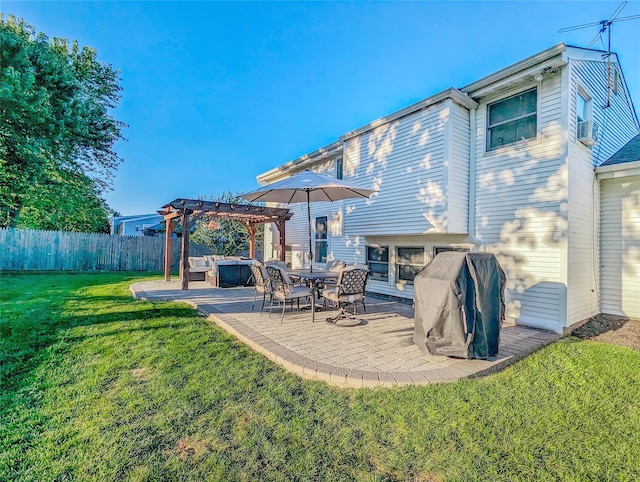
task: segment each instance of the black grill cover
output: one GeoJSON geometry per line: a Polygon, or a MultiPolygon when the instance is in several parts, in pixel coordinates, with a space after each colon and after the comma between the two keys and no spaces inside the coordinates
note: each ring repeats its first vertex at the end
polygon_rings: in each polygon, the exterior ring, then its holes
{"type": "Polygon", "coordinates": [[[499,336],[505,310],[504,299],[505,275],[495,256],[488,253],[445,252],[437,255],[414,279],[415,326],[414,333],[414,342],[424,353],[465,358],[485,358],[498,354],[499,336]]]}

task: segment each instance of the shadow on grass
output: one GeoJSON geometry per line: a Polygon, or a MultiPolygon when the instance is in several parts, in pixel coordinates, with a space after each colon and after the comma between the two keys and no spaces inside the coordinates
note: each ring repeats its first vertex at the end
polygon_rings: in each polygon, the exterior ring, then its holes
{"type": "MultiPolygon", "coordinates": [[[[121,325],[120,327],[112,329],[106,329],[88,334],[75,334],[65,338],[75,343],[78,343],[86,340],[90,340],[105,337],[116,336],[124,334],[130,334],[136,332],[151,332],[166,329],[178,329],[188,325],[192,321],[188,320],[181,320],[179,321],[168,321],[161,323],[155,322],[151,324],[121,325]]],[[[100,323],[111,323],[107,321],[103,321],[100,323]]]]}
{"type": "MultiPolygon", "coordinates": [[[[75,341],[75,337],[60,336],[75,327],[122,322],[141,321],[172,317],[178,318],[199,316],[193,309],[181,303],[155,303],[135,300],[125,292],[121,294],[104,294],[104,290],[121,290],[123,285],[143,279],[145,275],[115,273],[101,274],[89,273],[10,274],[6,277],[4,272],[2,294],[3,308],[0,314],[0,391],[7,396],[30,386],[32,380],[31,373],[35,373],[40,365],[45,364],[51,355],[50,348],[62,338],[75,341]]],[[[57,347],[66,351],[71,347],[57,347]]]]}
{"type": "MultiPolygon", "coordinates": [[[[171,317],[180,318],[188,317],[192,318],[198,316],[197,312],[190,307],[172,306],[163,307],[162,306],[141,310],[135,310],[120,312],[113,312],[93,315],[65,316],[67,328],[73,328],[79,326],[84,326],[105,324],[134,321],[139,322],[150,322],[155,319],[171,317]]],[[[133,329],[124,324],[121,331],[125,331],[133,329]]],[[[134,328],[137,329],[145,329],[143,328],[134,328]]]]}

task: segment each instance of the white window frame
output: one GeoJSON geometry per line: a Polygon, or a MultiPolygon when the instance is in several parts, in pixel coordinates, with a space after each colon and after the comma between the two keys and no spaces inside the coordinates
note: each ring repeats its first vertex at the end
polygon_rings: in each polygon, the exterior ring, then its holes
{"type": "Polygon", "coordinates": [[[313,259],[315,263],[324,263],[327,261],[329,254],[329,247],[328,243],[329,239],[328,233],[329,229],[329,219],[326,215],[324,216],[316,216],[314,224],[314,257],[313,259]],[[319,243],[324,243],[326,247],[325,251],[327,259],[323,260],[319,259],[318,252],[318,247],[319,243]],[[324,219],[325,230],[324,234],[324,238],[318,237],[318,220],[324,219]]]}
{"type": "Polygon", "coordinates": [[[534,85],[520,91],[515,94],[512,94],[499,98],[487,103],[485,107],[485,127],[484,131],[485,139],[485,153],[492,153],[504,148],[518,145],[519,144],[534,141],[539,139],[540,123],[540,86],[534,85]],[[514,118],[492,125],[489,124],[490,118],[490,107],[494,105],[534,90],[536,91],[536,108],[535,112],[514,118]],[[491,129],[515,120],[525,118],[535,116],[535,135],[529,138],[519,140],[498,146],[494,147],[490,147],[491,141],[491,137],[490,133],[491,129]]]}
{"type": "Polygon", "coordinates": [[[593,109],[592,105],[593,103],[592,98],[588,91],[581,86],[579,86],[576,93],[576,104],[575,113],[576,125],[579,121],[578,112],[578,98],[580,97],[585,101],[585,106],[584,119],[581,121],[586,121],[593,120],[593,109]]]}
{"type": "Polygon", "coordinates": [[[470,248],[456,246],[442,245],[434,245],[432,249],[432,259],[442,252],[470,252],[470,248]]]}
{"type": "Polygon", "coordinates": [[[594,132],[593,99],[589,92],[581,85],[578,85],[575,97],[575,110],[574,114],[575,124],[575,140],[577,143],[583,145],[586,149],[591,147],[583,144],[579,140],[580,124],[586,122],[591,122],[591,132],[594,132]],[[580,98],[584,99],[584,119],[579,120],[578,107],[580,98]]]}
{"type": "Polygon", "coordinates": [[[375,282],[389,283],[391,267],[391,254],[390,245],[386,244],[385,245],[372,243],[365,246],[365,258],[366,264],[369,268],[370,272],[369,279],[375,282]],[[387,253],[387,261],[370,261],[369,256],[369,249],[386,249],[387,253]],[[387,275],[386,279],[380,278],[374,276],[374,271],[371,269],[370,264],[371,262],[378,264],[387,264],[387,275]]]}
{"type": "Polygon", "coordinates": [[[343,158],[339,157],[335,159],[335,170],[336,178],[340,180],[342,180],[344,175],[344,165],[343,158]]]}
{"type": "Polygon", "coordinates": [[[397,284],[414,285],[413,280],[408,280],[400,279],[400,266],[401,266],[399,254],[400,249],[422,249],[422,262],[418,264],[410,263],[402,263],[403,266],[408,266],[424,268],[426,264],[426,249],[424,245],[395,245],[394,256],[395,280],[397,284]]]}

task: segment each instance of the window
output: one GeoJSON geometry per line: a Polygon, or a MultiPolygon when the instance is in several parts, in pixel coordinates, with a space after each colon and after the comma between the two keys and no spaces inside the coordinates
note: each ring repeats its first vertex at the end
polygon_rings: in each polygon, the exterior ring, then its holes
{"type": "Polygon", "coordinates": [[[367,246],[367,265],[370,271],[370,278],[374,280],[388,281],[389,269],[389,246],[367,246]]]}
{"type": "Polygon", "coordinates": [[[327,221],[327,217],[325,216],[315,218],[315,252],[314,261],[321,263],[327,261],[328,242],[327,221]]]}
{"type": "Polygon", "coordinates": [[[413,284],[414,277],[421,271],[425,264],[425,258],[424,260],[425,251],[423,247],[396,247],[396,281],[405,284],[413,284]]]}
{"type": "Polygon", "coordinates": [[[342,180],[343,178],[343,159],[341,158],[337,158],[335,162],[336,170],[336,178],[342,180]]]}
{"type": "Polygon", "coordinates": [[[537,136],[537,87],[524,92],[488,105],[487,126],[487,150],[492,150],[499,147],[537,136]]]}
{"type": "Polygon", "coordinates": [[[588,106],[589,100],[579,91],[576,98],[576,117],[577,123],[581,123],[589,119],[588,106]]]}
{"type": "Polygon", "coordinates": [[[434,257],[443,252],[469,252],[469,250],[465,248],[461,248],[455,247],[445,246],[447,247],[434,247],[433,250],[433,255],[434,257]]]}
{"type": "Polygon", "coordinates": [[[597,142],[598,132],[598,126],[593,122],[592,113],[592,100],[588,93],[583,89],[579,87],[576,97],[576,140],[589,147],[593,145],[597,142]]]}

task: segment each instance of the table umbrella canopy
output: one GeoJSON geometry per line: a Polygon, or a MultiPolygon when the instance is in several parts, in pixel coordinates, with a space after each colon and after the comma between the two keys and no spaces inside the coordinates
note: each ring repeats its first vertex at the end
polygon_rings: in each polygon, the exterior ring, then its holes
{"type": "Polygon", "coordinates": [[[262,187],[240,196],[252,202],[260,201],[286,203],[327,201],[330,202],[353,198],[364,198],[377,191],[353,185],[340,180],[306,170],[301,173],[262,187]]]}
{"type": "Polygon", "coordinates": [[[312,271],[313,267],[310,203],[324,201],[330,202],[347,199],[358,198],[366,198],[376,191],[347,183],[343,181],[306,170],[300,173],[241,195],[245,199],[251,202],[274,202],[288,204],[302,202],[307,202],[309,245],[309,252],[312,271]]]}

